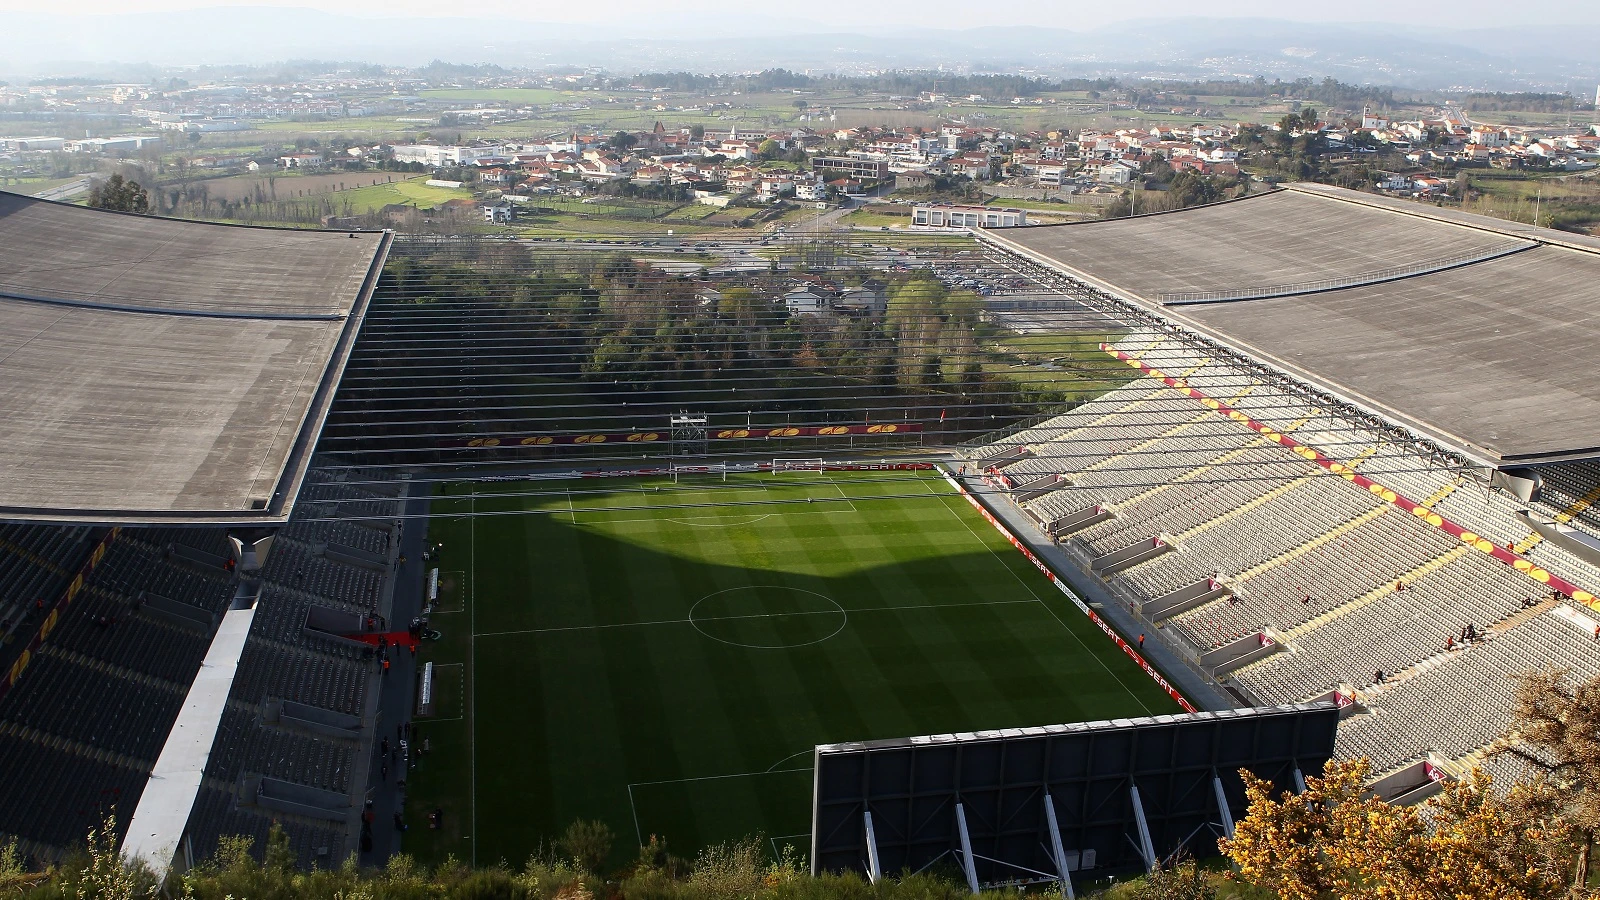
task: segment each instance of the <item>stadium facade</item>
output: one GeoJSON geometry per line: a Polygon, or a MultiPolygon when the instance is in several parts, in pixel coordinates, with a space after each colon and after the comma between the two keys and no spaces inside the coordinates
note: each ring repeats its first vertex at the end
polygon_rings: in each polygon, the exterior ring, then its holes
{"type": "MultiPolygon", "coordinates": [[[[749,402],[717,394],[709,428],[678,436],[653,406],[646,421],[592,414],[578,397],[559,421],[523,416],[511,365],[542,365],[551,327],[524,311],[397,288],[376,318],[392,234],[281,231],[134,217],[0,196],[0,521],[5,676],[0,690],[0,831],[40,858],[56,858],[108,813],[117,815],[128,852],[164,866],[203,858],[224,834],[262,835],[278,821],[304,864],[380,859],[399,837],[371,823],[400,812],[385,783],[410,710],[417,634],[401,626],[425,605],[422,558],[428,467],[447,464],[487,480],[507,464],[582,465],[590,476],[692,464],[660,446],[692,440],[703,457],[766,458],[831,441],[841,452],[936,451],[971,498],[1142,667],[1202,717],[1236,708],[1340,712],[1331,754],[1372,758],[1382,795],[1416,800],[1474,764],[1499,768],[1516,673],[1553,662],[1593,678],[1600,625],[1600,428],[1594,372],[1580,362],[1593,342],[1600,241],[1318,186],[1299,186],[1213,206],[1106,222],[1006,229],[940,248],[936,267],[1004,275],[1011,288],[986,300],[985,319],[1027,333],[1092,323],[1106,338],[1083,354],[1126,371],[1113,390],[947,451],[941,399],[884,423],[898,395],[864,411],[843,389],[809,419],[753,428],[749,402]]],[[[1222,786],[1209,757],[1183,791],[1216,789],[1215,802],[1173,801],[1169,833],[1228,819],[1237,785],[1222,786]]],[[[870,800],[842,792],[830,808],[849,827],[812,838],[847,868],[870,800]]],[[[970,835],[943,819],[935,832],[903,836],[902,858],[923,861],[970,835]]],[[[1065,850],[1038,841],[1056,823],[1041,812],[1026,826],[1027,866],[1066,868],[1065,850]]],[[[1136,790],[1108,814],[1096,840],[1148,824],[1136,790]]],[[[1326,746],[1271,757],[1269,775],[1289,787],[1326,746]]],[[[663,303],[699,303],[663,278],[663,303]]],[[[1090,728],[1127,738],[1152,722],[1090,728]]],[[[1108,763],[1105,771],[1138,784],[1139,770],[1108,763]]],[[[1165,855],[1145,838],[1138,860],[1165,855]]]]}

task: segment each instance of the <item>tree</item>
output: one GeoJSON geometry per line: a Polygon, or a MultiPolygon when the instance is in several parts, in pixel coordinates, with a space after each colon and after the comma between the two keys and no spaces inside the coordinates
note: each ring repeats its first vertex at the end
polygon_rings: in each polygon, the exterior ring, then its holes
{"type": "Polygon", "coordinates": [[[1570,826],[1559,814],[1559,792],[1546,780],[1519,782],[1502,791],[1493,788],[1490,776],[1477,769],[1470,780],[1449,783],[1422,807],[1397,806],[1367,794],[1368,761],[1329,761],[1322,776],[1308,779],[1305,793],[1273,798],[1272,784],[1243,771],[1250,808],[1232,838],[1219,842],[1222,850],[1238,868],[1238,877],[1288,900],[1399,900],[1454,900],[1465,897],[1492,897],[1507,900],[1551,900],[1568,896],[1565,877],[1573,858],[1570,826]]]}
{"type": "Polygon", "coordinates": [[[1218,900],[1218,891],[1205,872],[1191,860],[1186,860],[1178,864],[1169,866],[1159,866],[1124,895],[1129,900],[1218,900]]]}
{"type": "Polygon", "coordinates": [[[637,137],[629,132],[620,130],[609,139],[609,146],[614,149],[623,150],[629,149],[637,144],[637,137]]]}
{"type": "Polygon", "coordinates": [[[113,174],[105,182],[95,184],[90,190],[89,205],[96,208],[145,214],[149,209],[148,192],[136,181],[125,181],[121,174],[113,174]]]}
{"type": "Polygon", "coordinates": [[[696,123],[690,126],[689,132],[691,140],[696,141],[700,141],[704,139],[705,133],[704,125],[696,123]]]}
{"type": "Polygon", "coordinates": [[[1572,878],[1575,889],[1588,881],[1592,845],[1600,828],[1600,678],[1575,685],[1567,668],[1546,668],[1518,676],[1517,702],[1510,731],[1525,745],[1509,744],[1501,753],[1517,756],[1556,787],[1563,799],[1562,810],[1575,829],[1578,844],[1572,878]]]}
{"type": "Polygon", "coordinates": [[[777,158],[782,152],[782,148],[775,139],[769,138],[761,143],[758,148],[758,152],[761,158],[765,160],[769,160],[777,158]]]}
{"type": "Polygon", "coordinates": [[[572,822],[556,843],[561,852],[584,870],[590,872],[600,872],[610,853],[614,837],[608,826],[601,822],[580,820],[572,822]]]}

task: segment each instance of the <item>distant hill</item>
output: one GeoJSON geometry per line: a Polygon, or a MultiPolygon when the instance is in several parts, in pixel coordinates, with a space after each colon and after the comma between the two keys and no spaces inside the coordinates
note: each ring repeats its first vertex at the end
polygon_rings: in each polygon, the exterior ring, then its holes
{"type": "Polygon", "coordinates": [[[592,65],[614,72],[672,69],[719,73],[773,67],[837,71],[967,65],[975,71],[1024,71],[1036,74],[1141,77],[1335,77],[1345,81],[1421,88],[1466,87],[1502,90],[1570,90],[1589,97],[1600,78],[1600,25],[1520,26],[1473,30],[1372,24],[1308,23],[1269,19],[1181,18],[1136,20],[1087,31],[1003,25],[962,30],[881,26],[823,32],[812,22],[766,16],[633,17],[601,26],[464,17],[368,18],[302,9],[237,7],[93,16],[6,13],[7,40],[0,44],[0,77],[23,78],[45,74],[129,73],[143,66],[266,64],[293,59],[321,59],[415,66],[433,60],[515,66],[592,65]]]}

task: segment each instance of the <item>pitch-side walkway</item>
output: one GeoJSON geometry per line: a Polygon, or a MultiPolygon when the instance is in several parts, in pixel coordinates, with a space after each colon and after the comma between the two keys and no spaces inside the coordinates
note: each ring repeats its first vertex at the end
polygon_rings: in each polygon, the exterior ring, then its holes
{"type": "Polygon", "coordinates": [[[1128,641],[1134,642],[1141,633],[1148,637],[1142,654],[1198,708],[1213,711],[1237,708],[1240,704],[1163,642],[1160,631],[1113,597],[1098,579],[1082,571],[1061,548],[1044,537],[1024,514],[979,478],[971,475],[960,477],[963,485],[1054,571],[1066,582],[1128,641]]]}
{"type": "MultiPolygon", "coordinates": [[[[372,850],[360,853],[360,864],[380,866],[401,849],[401,836],[396,826],[396,814],[404,812],[404,764],[398,757],[400,727],[410,724],[416,686],[416,656],[402,647],[390,652],[391,670],[381,683],[369,775],[367,795],[373,802],[372,850]],[[381,741],[387,737],[391,753],[386,757],[381,751],[381,741]],[[382,776],[380,766],[388,762],[388,778],[382,776]]],[[[387,613],[390,630],[404,630],[422,609],[425,566],[421,556],[426,545],[429,485],[425,482],[413,482],[410,487],[398,552],[408,560],[398,571],[390,607],[387,613]]],[[[414,823],[407,821],[406,825],[426,827],[426,822],[414,823]]]]}

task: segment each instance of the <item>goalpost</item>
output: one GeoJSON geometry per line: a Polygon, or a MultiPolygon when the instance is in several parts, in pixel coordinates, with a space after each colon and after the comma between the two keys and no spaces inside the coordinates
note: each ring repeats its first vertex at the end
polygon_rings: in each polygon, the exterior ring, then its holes
{"type": "Polygon", "coordinates": [[[729,466],[726,462],[691,464],[674,461],[671,465],[670,469],[672,480],[676,485],[682,477],[696,477],[708,480],[719,480],[725,483],[728,479],[729,466]]]}
{"type": "Polygon", "coordinates": [[[815,472],[820,473],[824,471],[824,460],[821,458],[779,459],[772,460],[771,471],[775,473],[786,472],[815,472]]]}

